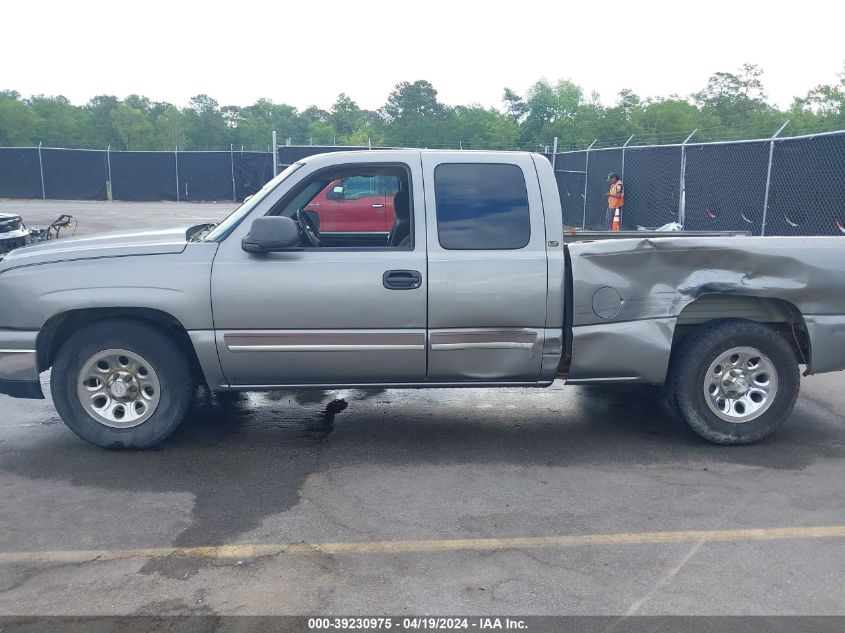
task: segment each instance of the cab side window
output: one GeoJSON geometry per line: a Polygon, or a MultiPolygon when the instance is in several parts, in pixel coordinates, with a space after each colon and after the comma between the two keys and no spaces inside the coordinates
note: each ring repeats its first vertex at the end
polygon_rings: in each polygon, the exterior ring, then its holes
{"type": "Polygon", "coordinates": [[[277,213],[294,218],[306,213],[315,232],[319,233],[319,246],[342,248],[398,248],[413,249],[410,195],[410,180],[407,168],[389,165],[347,167],[318,172],[300,186],[301,192],[284,203],[277,213]]]}
{"type": "Polygon", "coordinates": [[[527,191],[522,170],[517,165],[452,163],[437,165],[434,174],[437,226],[440,245],[447,250],[510,250],[524,248],[530,240],[530,221],[527,191]]]}

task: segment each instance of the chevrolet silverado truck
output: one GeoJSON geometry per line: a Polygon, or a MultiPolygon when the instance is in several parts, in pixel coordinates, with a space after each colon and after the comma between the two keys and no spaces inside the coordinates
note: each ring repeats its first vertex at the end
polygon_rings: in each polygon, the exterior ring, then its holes
{"type": "Polygon", "coordinates": [[[807,374],[845,369],[845,251],[840,237],[662,237],[564,243],[560,201],[552,168],[543,156],[528,153],[386,150],[317,155],[291,165],[219,224],[105,234],[43,243],[14,250],[0,262],[0,392],[18,397],[43,398],[40,374],[51,368],[50,389],[59,416],[82,438],[102,447],[146,448],[161,442],[181,423],[199,383],[216,392],[308,388],[549,386],[558,378],[574,384],[643,383],[664,385],[667,399],[680,417],[703,438],[721,444],[748,444],[769,435],[788,418],[798,395],[801,365],[807,374]],[[369,222],[342,224],[344,231],[322,234],[313,201],[354,178],[357,187],[394,183],[390,231],[369,222]]]}

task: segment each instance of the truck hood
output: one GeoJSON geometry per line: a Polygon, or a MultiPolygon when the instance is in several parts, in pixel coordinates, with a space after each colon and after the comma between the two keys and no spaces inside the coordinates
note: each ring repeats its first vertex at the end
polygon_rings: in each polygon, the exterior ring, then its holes
{"type": "Polygon", "coordinates": [[[0,270],[18,266],[80,259],[180,253],[184,250],[190,236],[208,225],[199,225],[157,229],[150,229],[134,231],[119,231],[52,240],[16,249],[0,259],[0,270]]]}

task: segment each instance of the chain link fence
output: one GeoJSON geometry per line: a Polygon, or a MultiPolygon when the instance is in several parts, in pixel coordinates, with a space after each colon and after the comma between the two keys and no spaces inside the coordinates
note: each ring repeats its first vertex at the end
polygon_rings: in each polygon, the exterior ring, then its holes
{"type": "MultiPolygon", "coordinates": [[[[587,149],[547,155],[554,165],[563,212],[563,224],[569,227],[608,231],[607,174],[615,171],[625,183],[625,203],[621,214],[623,230],[654,229],[675,222],[687,230],[723,231],[747,231],[755,235],[845,235],[845,206],[840,190],[845,179],[845,131],[793,137],[774,137],[763,140],[698,143],[691,141],[694,133],[682,144],[587,149]]],[[[46,148],[0,148],[0,197],[105,200],[240,200],[256,191],[284,167],[308,155],[365,147],[275,145],[275,152],[245,152],[231,148],[229,152],[124,152],[46,148]]]]}
{"type": "Polygon", "coordinates": [[[37,147],[33,148],[0,148],[0,197],[32,199],[153,201],[208,201],[243,200],[246,196],[256,193],[273,175],[273,160],[271,152],[251,152],[232,149],[222,152],[174,151],[131,151],[87,150],[37,147]]]}
{"type": "Polygon", "coordinates": [[[671,223],[680,224],[686,230],[725,231],[747,231],[754,235],[845,235],[845,204],[839,190],[845,179],[845,131],[804,136],[778,137],[762,140],[704,143],[687,142],[673,145],[602,148],[560,153],[552,156],[563,208],[564,224],[570,227],[594,230],[609,230],[609,220],[607,210],[608,174],[613,171],[624,180],[625,203],[621,213],[623,230],[652,229],[671,223]]]}

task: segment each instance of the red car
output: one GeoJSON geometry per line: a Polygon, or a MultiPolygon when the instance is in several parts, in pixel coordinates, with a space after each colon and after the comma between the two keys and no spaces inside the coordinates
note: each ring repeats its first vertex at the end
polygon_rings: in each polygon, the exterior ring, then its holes
{"type": "Polygon", "coordinates": [[[317,195],[305,208],[316,213],[320,220],[320,233],[389,233],[394,222],[393,201],[394,196],[399,189],[399,182],[395,176],[355,176],[334,180],[317,195]]]}

